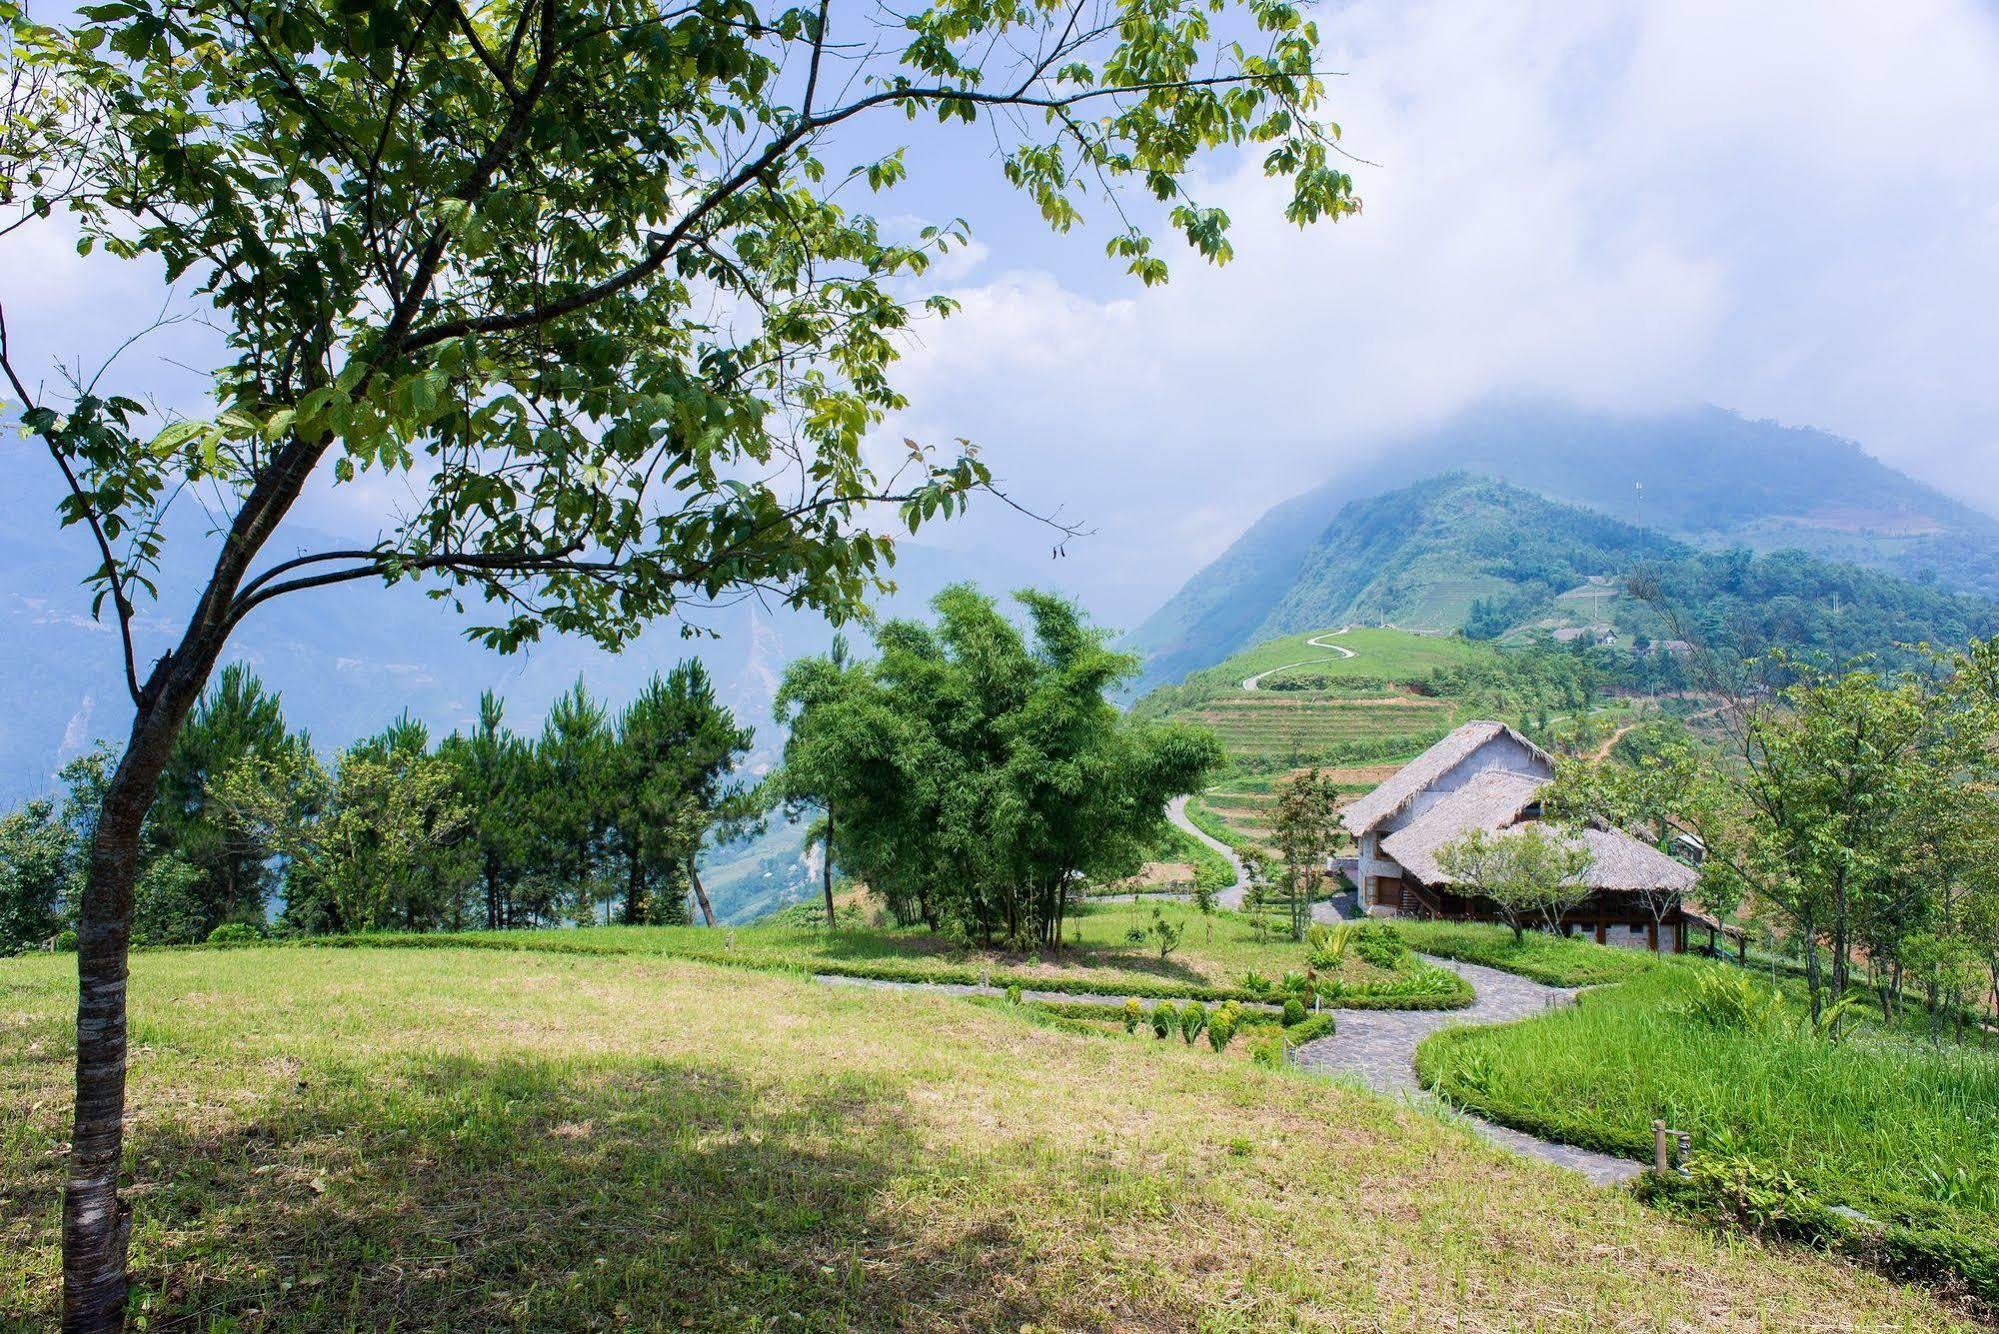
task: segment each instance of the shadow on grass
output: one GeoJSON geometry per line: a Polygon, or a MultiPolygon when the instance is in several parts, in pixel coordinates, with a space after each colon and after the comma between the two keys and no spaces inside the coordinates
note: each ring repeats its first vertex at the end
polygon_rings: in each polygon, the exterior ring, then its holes
{"type": "Polygon", "coordinates": [[[603,1062],[400,1060],[385,1065],[310,1070],[253,1117],[225,1131],[162,1130],[134,1135],[139,1191],[133,1274],[158,1330],[236,1321],[258,1328],[879,1328],[912,1324],[1013,1329],[1044,1318],[1032,1258],[1003,1222],[964,1213],[943,1223],[895,1206],[897,1175],[911,1165],[915,1136],[897,1097],[854,1077],[758,1088],[716,1064],[603,1062]]]}

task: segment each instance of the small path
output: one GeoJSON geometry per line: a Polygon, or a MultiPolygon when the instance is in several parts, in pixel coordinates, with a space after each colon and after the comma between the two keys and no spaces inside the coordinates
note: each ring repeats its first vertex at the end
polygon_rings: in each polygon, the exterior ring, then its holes
{"type": "MultiPolygon", "coordinates": [[[[1331,637],[1344,634],[1351,629],[1351,625],[1305,640],[1307,646],[1327,649],[1345,659],[1352,659],[1358,656],[1355,650],[1341,645],[1323,642],[1331,637]]],[[[1329,660],[1322,657],[1316,657],[1273,668],[1244,679],[1241,683],[1241,688],[1246,691],[1257,691],[1260,687],[1260,682],[1268,676],[1297,667],[1329,660]]]]}
{"type": "MultiPolygon", "coordinates": [[[[1439,959],[1428,960],[1457,972],[1473,985],[1477,997],[1470,1007],[1455,1011],[1393,1011],[1339,1010],[1335,1035],[1299,1047],[1294,1056],[1299,1067],[1316,1072],[1355,1074],[1374,1091],[1403,1097],[1416,1104],[1442,1105],[1421,1089],[1412,1063],[1417,1045],[1435,1031],[1459,1024],[1495,1024],[1530,1017],[1554,1006],[1573,1003],[1575,991],[1545,985],[1520,976],[1485,967],[1439,959]]],[[[1597,1184],[1617,1185],[1641,1174],[1642,1166],[1629,1160],[1548,1141],[1468,1115],[1470,1126],[1490,1141],[1526,1155],[1576,1171],[1597,1184]]]]}
{"type": "Polygon", "coordinates": [[[1232,869],[1235,877],[1232,885],[1216,893],[1217,906],[1232,911],[1242,911],[1248,884],[1248,879],[1245,867],[1235,850],[1201,830],[1185,815],[1189,796],[1179,796],[1168,802],[1167,817],[1169,822],[1201,843],[1225,857],[1232,869]]]}

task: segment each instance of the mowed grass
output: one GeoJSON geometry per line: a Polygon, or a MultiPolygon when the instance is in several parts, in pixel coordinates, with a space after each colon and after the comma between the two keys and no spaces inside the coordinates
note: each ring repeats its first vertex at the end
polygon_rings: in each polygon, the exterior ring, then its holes
{"type": "Polygon", "coordinates": [[[1428,635],[1380,628],[1356,627],[1337,634],[1338,626],[1270,640],[1234,655],[1215,668],[1204,670],[1239,680],[1311,659],[1312,671],[1334,676],[1410,681],[1426,679],[1434,670],[1466,663],[1494,650],[1456,636],[1428,635]],[[1354,658],[1344,658],[1327,648],[1307,643],[1311,638],[1325,638],[1354,652],[1354,658]]]}
{"type": "Polygon", "coordinates": [[[1882,1222],[1933,1230],[1984,1246],[1988,1266],[1999,1254],[1999,1056],[1972,1048],[1911,1043],[1873,1032],[1836,1045],[1814,1037],[1794,1004],[1788,1015],[1770,1024],[1732,1026],[1703,1021],[1687,1009],[1702,971],[1723,966],[1681,962],[1654,968],[1623,985],[1582,996],[1578,1005],[1504,1027],[1462,1030],[1428,1039],[1417,1057],[1426,1085],[1485,1116],[1544,1135],[1641,1159],[1650,1155],[1654,1117],[1691,1134],[1695,1151],[1741,1156],[1790,1175],[1821,1205],[1853,1207],[1882,1222]]]}
{"type": "MultiPolygon", "coordinates": [[[[1248,915],[1219,911],[1207,918],[1192,905],[1140,896],[1094,899],[1071,909],[1067,942],[1060,952],[975,948],[920,927],[880,927],[827,930],[823,926],[764,923],[730,928],[615,926],[539,931],[479,932],[414,937],[360,938],[360,942],[450,948],[453,944],[572,953],[673,957],[746,966],[899,980],[965,983],[986,979],[995,984],[1122,996],[1181,996],[1238,992],[1243,974],[1252,971],[1270,979],[1306,970],[1305,946],[1248,915]],[[1162,960],[1155,938],[1145,935],[1156,915],[1181,931],[1180,945],[1162,960]]],[[[1388,970],[1350,954],[1326,983],[1338,982],[1350,999],[1408,991],[1412,969],[1388,970]]],[[[1439,976],[1442,997],[1457,990],[1453,979],[1439,976]]]]}
{"type": "MultiPolygon", "coordinates": [[[[1927,1295],[1806,1251],[1719,1238],[1373,1096],[1163,1041],[1057,1033],[977,1005],[657,959],[452,950],[250,950],[146,953],[134,958],[131,1153],[134,1275],[153,1328],[356,1329],[1127,1329],[1947,1327],[1953,1314],[1927,1295]]],[[[0,1321],[40,1329],[56,1320],[58,1215],[72,1058],[73,964],[44,956],[0,963],[0,1321]]]]}

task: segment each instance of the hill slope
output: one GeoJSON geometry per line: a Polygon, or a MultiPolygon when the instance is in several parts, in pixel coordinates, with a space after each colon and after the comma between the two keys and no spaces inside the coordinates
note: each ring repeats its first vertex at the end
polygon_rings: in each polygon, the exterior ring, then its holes
{"type": "Polygon", "coordinates": [[[1792,548],[1913,578],[1931,575],[1944,586],[1999,596],[1999,522],[1869,457],[1856,444],[1825,433],[1748,420],[1712,406],[1646,417],[1618,417],[1541,404],[1491,403],[1431,432],[1400,442],[1377,462],[1344,471],[1324,484],[1272,509],[1132,634],[1128,644],[1148,660],[1148,681],[1168,680],[1215,662],[1277,624],[1271,617],[1343,506],[1443,473],[1469,470],[1710,548],[1739,543],[1762,552],[1792,548]]]}

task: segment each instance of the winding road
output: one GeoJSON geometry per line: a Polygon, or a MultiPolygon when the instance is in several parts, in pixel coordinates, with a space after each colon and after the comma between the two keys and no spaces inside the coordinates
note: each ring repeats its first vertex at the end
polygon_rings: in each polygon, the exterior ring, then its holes
{"type": "MultiPolygon", "coordinates": [[[[1338,659],[1352,659],[1360,656],[1354,649],[1324,641],[1346,633],[1354,627],[1348,625],[1336,630],[1308,639],[1304,642],[1309,646],[1327,649],[1338,655],[1338,659]]],[[[1246,692],[1259,690],[1261,681],[1267,677],[1296,667],[1336,660],[1322,657],[1316,657],[1273,668],[1244,679],[1240,685],[1246,692]]]]}

